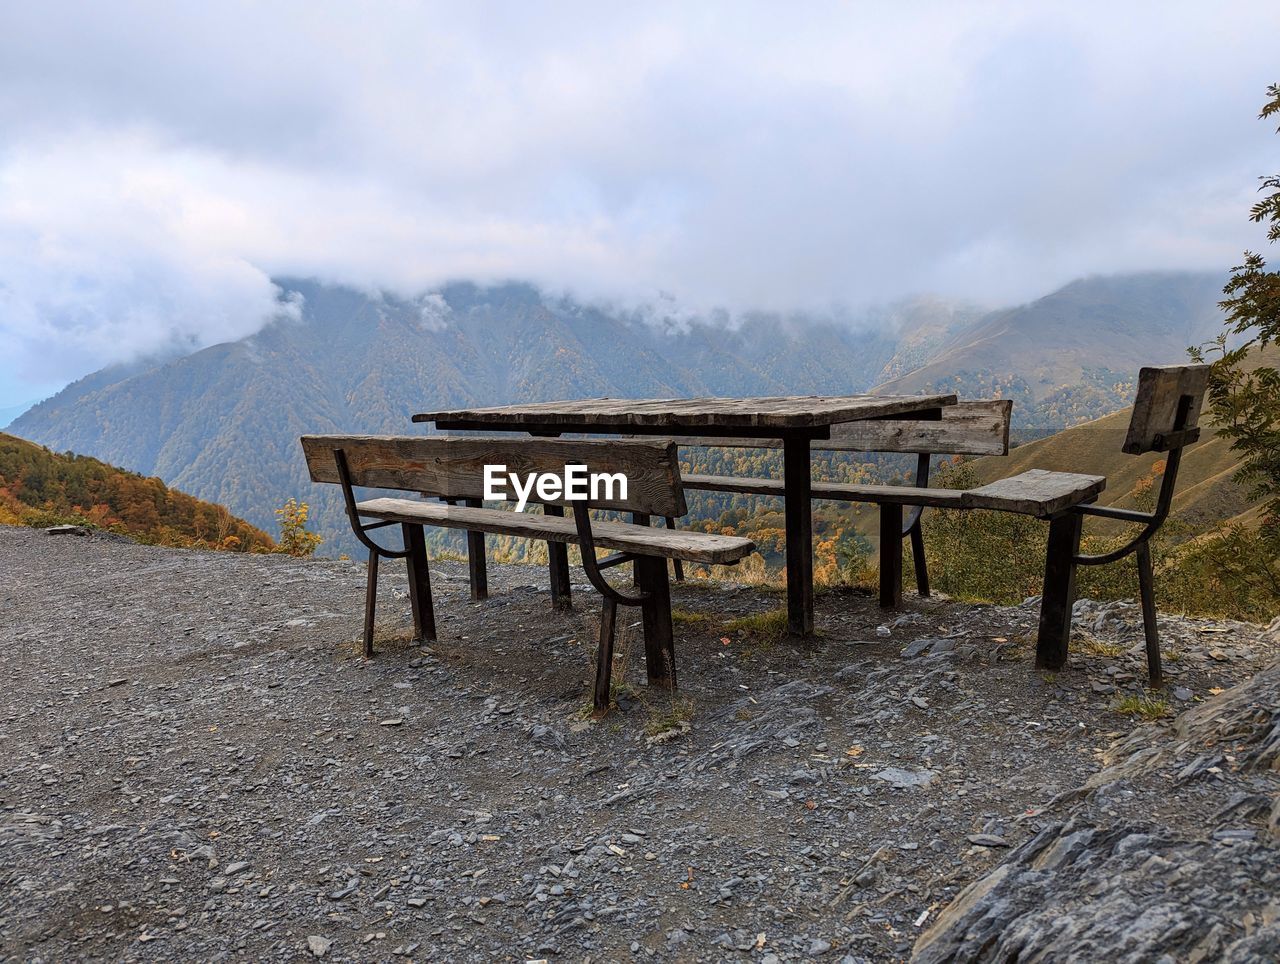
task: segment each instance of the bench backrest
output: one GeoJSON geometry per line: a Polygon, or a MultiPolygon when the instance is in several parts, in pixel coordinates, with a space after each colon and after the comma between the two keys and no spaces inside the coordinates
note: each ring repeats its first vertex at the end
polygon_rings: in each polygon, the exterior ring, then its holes
{"type": "MultiPolygon", "coordinates": [[[[877,419],[840,423],[832,426],[830,439],[813,440],[810,448],[815,451],[837,451],[958,455],[1007,455],[1009,448],[1009,433],[1012,401],[1007,399],[961,401],[941,409],[941,418],[937,420],[903,420],[877,419]]],[[[721,438],[696,437],[676,439],[679,445],[707,447],[782,448],[782,439],[721,438]]]]}
{"type": "MultiPolygon", "coordinates": [[[[504,465],[506,473],[517,473],[522,480],[532,473],[549,473],[563,477],[566,465],[585,465],[590,473],[621,473],[627,478],[626,497],[615,484],[608,499],[602,485],[598,490],[601,497],[588,500],[588,506],[670,517],[683,516],[687,511],[675,445],[669,442],[432,436],[392,436],[310,435],[300,438],[313,483],[341,483],[334,451],[341,449],[346,456],[352,485],[402,490],[451,499],[483,499],[486,465],[504,465]]],[[[535,491],[529,501],[579,507],[582,501],[539,497],[535,491]]]]}
{"type": "Polygon", "coordinates": [[[1197,425],[1207,387],[1210,365],[1185,365],[1181,366],[1155,366],[1142,368],[1130,424],[1123,448],[1124,453],[1137,455],[1153,451],[1170,451],[1194,442],[1199,436],[1197,425]]]}

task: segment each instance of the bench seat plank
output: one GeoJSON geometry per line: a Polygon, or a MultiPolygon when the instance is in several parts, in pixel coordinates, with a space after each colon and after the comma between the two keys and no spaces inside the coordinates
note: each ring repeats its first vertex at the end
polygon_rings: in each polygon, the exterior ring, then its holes
{"type": "Polygon", "coordinates": [[[1046,518],[1074,505],[1090,501],[1102,491],[1106,482],[1105,477],[1081,474],[1032,469],[965,492],[962,507],[972,509],[991,509],[1046,518]]]}
{"type": "MultiPolygon", "coordinates": [[[[402,523],[421,524],[515,536],[545,541],[576,544],[579,540],[573,518],[443,504],[387,497],[359,502],[357,508],[361,515],[402,523]]],[[[642,555],[678,559],[709,564],[732,564],[752,553],[756,547],[749,539],[687,530],[671,530],[593,519],[592,530],[596,544],[600,547],[642,555]]]]}
{"type": "MultiPolygon", "coordinates": [[[[1034,469],[970,490],[962,490],[905,486],[813,482],[810,496],[815,499],[883,504],[918,505],[943,508],[968,509],[987,509],[1047,518],[1071,506],[1090,501],[1105,487],[1105,477],[1034,469]]],[[[688,474],[683,479],[686,489],[729,492],[752,495],[783,496],[784,488],[781,480],[688,474]]]]}
{"type": "MultiPolygon", "coordinates": [[[[898,504],[961,508],[961,490],[933,489],[911,486],[816,482],[811,483],[811,499],[857,502],[898,504]]],[[[682,478],[686,489],[706,491],[721,491],[755,495],[784,496],[784,486],[782,480],[688,474],[682,478]]]]}

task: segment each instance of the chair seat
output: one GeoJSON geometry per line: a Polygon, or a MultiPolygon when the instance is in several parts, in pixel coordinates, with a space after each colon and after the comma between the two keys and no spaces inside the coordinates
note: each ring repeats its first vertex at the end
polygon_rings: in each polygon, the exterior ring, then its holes
{"type": "Polygon", "coordinates": [[[1081,474],[1032,469],[964,492],[960,506],[967,509],[988,509],[1047,518],[1073,506],[1091,501],[1105,488],[1106,477],[1081,474]]]}

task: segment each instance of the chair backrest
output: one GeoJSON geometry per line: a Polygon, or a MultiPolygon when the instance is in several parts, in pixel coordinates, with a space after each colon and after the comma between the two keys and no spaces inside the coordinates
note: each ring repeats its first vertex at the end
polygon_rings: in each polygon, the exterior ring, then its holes
{"type": "MultiPolygon", "coordinates": [[[[627,481],[625,498],[619,485],[599,485],[587,504],[592,508],[612,509],[669,517],[681,517],[687,512],[675,444],[656,441],[569,440],[518,437],[378,436],[307,435],[300,438],[313,483],[341,483],[335,451],[344,451],[352,485],[402,490],[451,499],[482,499],[485,495],[485,465],[500,465],[524,479],[532,474],[553,474],[563,478],[566,466],[585,465],[589,473],[623,474],[627,481]]],[[[530,502],[568,506],[583,506],[582,500],[540,497],[535,490],[529,497],[530,502]]],[[[507,481],[506,492],[514,491],[507,481]]]]}
{"type": "MultiPolygon", "coordinates": [[[[940,420],[871,419],[836,424],[832,427],[830,439],[813,440],[811,450],[952,455],[1006,455],[1009,450],[1009,433],[1012,401],[1007,399],[961,401],[942,408],[940,420]]],[[[765,439],[696,437],[676,439],[679,445],[708,447],[781,448],[782,439],[765,439]]]]}
{"type": "Polygon", "coordinates": [[[1185,365],[1181,366],[1154,366],[1142,368],[1129,429],[1122,449],[1125,453],[1136,455],[1154,451],[1163,452],[1181,448],[1199,438],[1198,420],[1207,386],[1210,365],[1185,365]]]}

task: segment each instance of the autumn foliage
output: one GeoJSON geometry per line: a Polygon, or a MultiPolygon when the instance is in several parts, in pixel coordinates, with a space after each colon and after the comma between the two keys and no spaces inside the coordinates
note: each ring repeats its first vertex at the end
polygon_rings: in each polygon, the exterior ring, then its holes
{"type": "Polygon", "coordinates": [[[161,480],[124,471],[92,458],[68,453],[59,454],[11,435],[0,433],[0,524],[38,526],[72,523],[123,533],[141,542],[170,546],[210,548],[234,551],[272,551],[276,543],[265,533],[231,514],[225,507],[205,502],[165,485],[161,480]]]}

